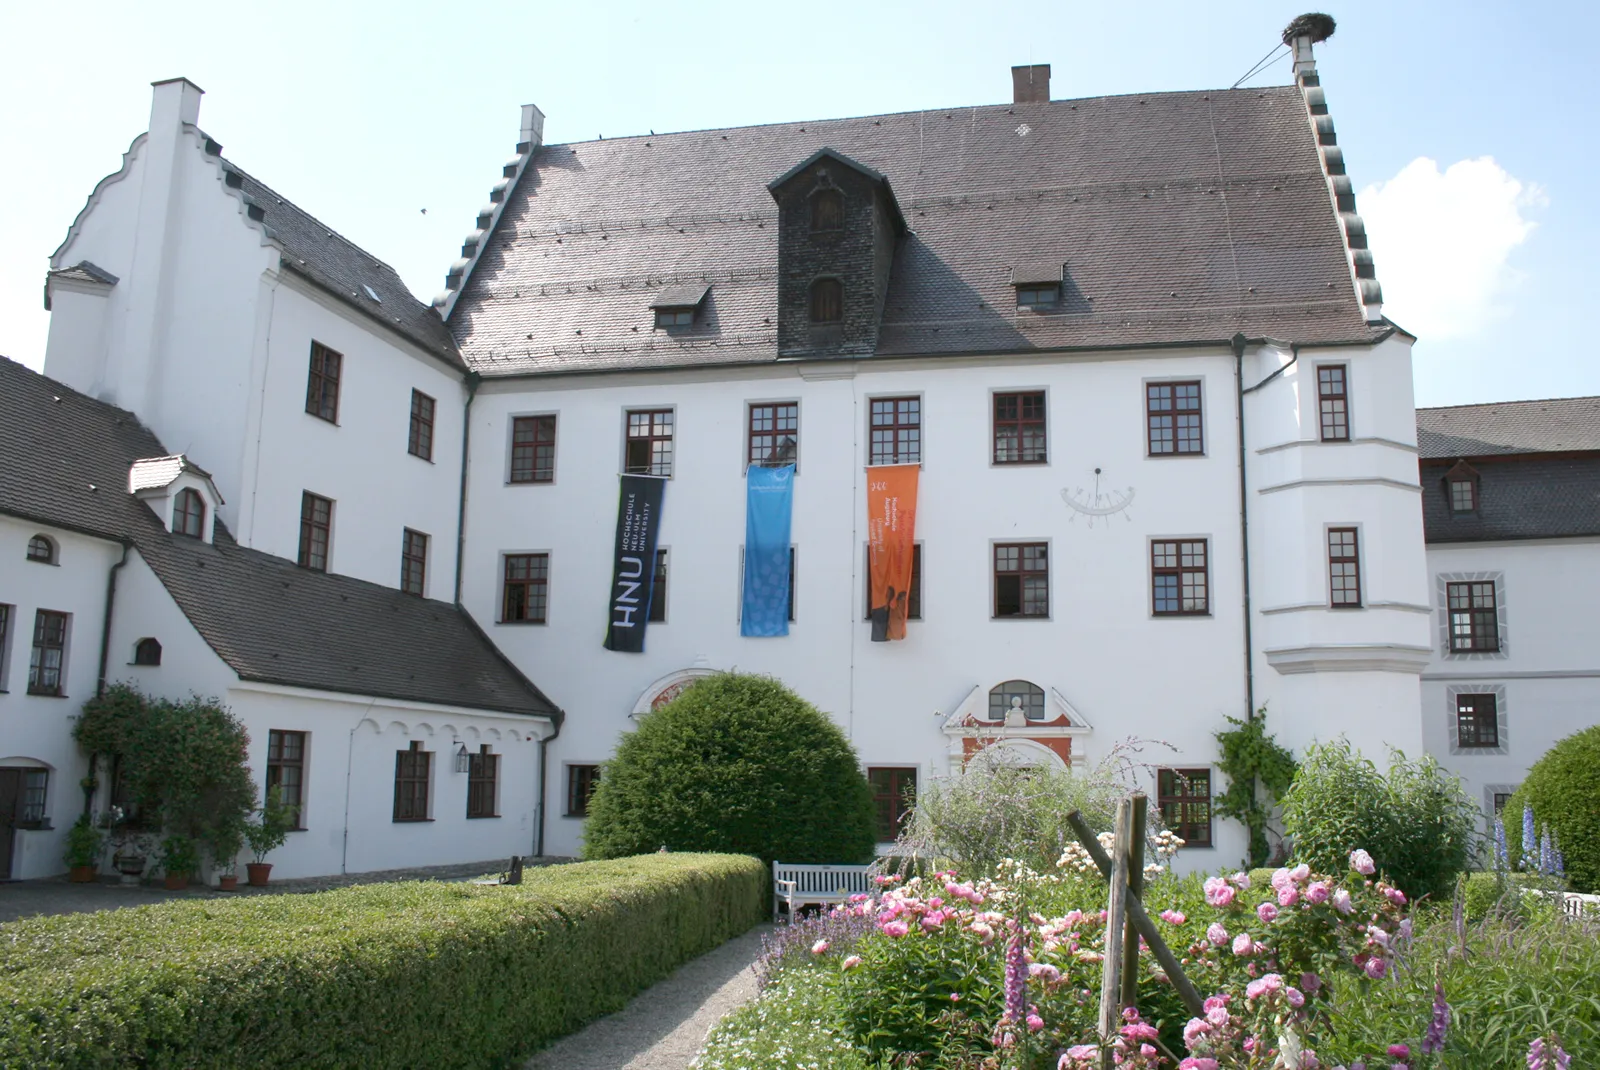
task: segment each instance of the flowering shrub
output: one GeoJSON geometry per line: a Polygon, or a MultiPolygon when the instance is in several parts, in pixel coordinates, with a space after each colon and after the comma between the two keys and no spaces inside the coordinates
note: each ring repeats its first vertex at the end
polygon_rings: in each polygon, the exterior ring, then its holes
{"type": "Polygon", "coordinates": [[[1600,892],[1600,724],[1561,739],[1532,766],[1504,812],[1513,816],[1507,832],[1509,857],[1513,862],[1530,854],[1537,860],[1539,853],[1538,845],[1526,843],[1526,833],[1514,823],[1530,807],[1540,825],[1547,827],[1565,855],[1564,866],[1573,889],[1580,892],[1600,892]]]}

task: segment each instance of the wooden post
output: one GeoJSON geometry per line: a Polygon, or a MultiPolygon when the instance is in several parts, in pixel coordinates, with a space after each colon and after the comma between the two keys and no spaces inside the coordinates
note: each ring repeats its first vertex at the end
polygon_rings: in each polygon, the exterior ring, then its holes
{"type": "MultiPolygon", "coordinates": [[[[1203,1000],[1149,917],[1138,896],[1129,896],[1127,903],[1127,912],[1137,931],[1144,939],[1192,1016],[1201,1017],[1205,1012],[1203,1000]]],[[[1112,872],[1112,864],[1079,812],[1075,810],[1067,815],[1068,822],[1087,852],[1105,877],[1109,878],[1112,872]]]]}
{"type": "Polygon", "coordinates": [[[1117,802],[1114,855],[1109,890],[1099,1014],[1099,1030],[1102,1046],[1101,1070],[1110,1070],[1113,1066],[1113,1053],[1110,1046],[1119,1029],[1125,910],[1127,901],[1129,853],[1132,836],[1132,804],[1130,799],[1124,798],[1117,802]]]}
{"type": "MultiPolygon", "coordinates": [[[[1141,792],[1132,795],[1132,826],[1128,855],[1128,887],[1130,898],[1142,898],[1148,797],[1141,792]]],[[[1137,1006],[1139,939],[1133,920],[1129,915],[1124,933],[1123,958],[1121,977],[1120,1001],[1123,1008],[1137,1006]]]]}

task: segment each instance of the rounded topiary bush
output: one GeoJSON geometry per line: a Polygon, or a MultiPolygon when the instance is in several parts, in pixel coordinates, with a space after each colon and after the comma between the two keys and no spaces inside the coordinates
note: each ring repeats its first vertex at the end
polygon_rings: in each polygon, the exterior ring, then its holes
{"type": "Polygon", "coordinates": [[[667,705],[642,717],[636,731],[622,738],[589,803],[585,835],[586,858],[612,858],[659,850],[728,852],[796,863],[859,863],[871,860],[875,843],[872,795],[850,742],[829,718],[776,680],[754,675],[723,674],[699,680],[667,705]]]}
{"type": "Polygon", "coordinates": [[[1533,765],[1503,812],[1509,858],[1514,862],[1522,856],[1522,817],[1525,806],[1531,806],[1539,830],[1549,826],[1562,852],[1570,887],[1579,892],[1600,892],[1600,724],[1563,738],[1533,765]]]}

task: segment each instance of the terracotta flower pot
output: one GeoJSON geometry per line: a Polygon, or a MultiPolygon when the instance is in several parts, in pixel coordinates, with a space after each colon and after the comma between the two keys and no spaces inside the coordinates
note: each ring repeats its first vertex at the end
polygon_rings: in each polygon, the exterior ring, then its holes
{"type": "Polygon", "coordinates": [[[69,876],[69,881],[73,883],[91,883],[97,879],[97,867],[92,865],[75,865],[70,867],[69,876]]]}
{"type": "Polygon", "coordinates": [[[238,882],[238,877],[236,873],[231,873],[219,877],[218,889],[221,891],[232,891],[236,890],[238,882]]]}
{"type": "Polygon", "coordinates": [[[164,885],[167,890],[176,891],[180,891],[186,888],[189,882],[190,873],[185,872],[167,873],[164,879],[164,885]]]}
{"type": "Polygon", "coordinates": [[[248,884],[252,886],[260,887],[268,884],[272,863],[252,862],[247,864],[248,884]]]}

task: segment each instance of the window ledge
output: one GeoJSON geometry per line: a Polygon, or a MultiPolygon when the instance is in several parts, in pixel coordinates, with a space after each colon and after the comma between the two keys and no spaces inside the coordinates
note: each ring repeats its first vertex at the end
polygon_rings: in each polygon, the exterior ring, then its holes
{"type": "Polygon", "coordinates": [[[424,823],[432,823],[435,819],[431,818],[393,818],[391,823],[417,824],[424,823]]]}
{"type": "Polygon", "coordinates": [[[498,625],[517,626],[547,626],[547,621],[519,620],[501,620],[494,622],[498,625]]]}
{"type": "Polygon", "coordinates": [[[47,697],[61,699],[65,699],[70,696],[60,692],[50,692],[34,690],[30,688],[26,693],[31,696],[36,697],[47,697]]]}
{"type": "Polygon", "coordinates": [[[569,812],[561,815],[564,818],[568,818],[581,820],[586,819],[587,814],[578,814],[569,812]]]}
{"type": "Polygon", "coordinates": [[[28,562],[32,564],[49,566],[52,567],[60,567],[60,563],[56,561],[49,561],[32,558],[27,558],[28,562]]]}
{"type": "Polygon", "coordinates": [[[995,616],[991,616],[991,621],[1000,622],[1014,621],[1029,622],[1050,622],[1053,618],[1048,615],[1022,615],[995,616]]]}
{"type": "Polygon", "coordinates": [[[503,815],[497,814],[490,814],[472,815],[467,815],[467,820],[475,820],[498,819],[503,815]]]}

